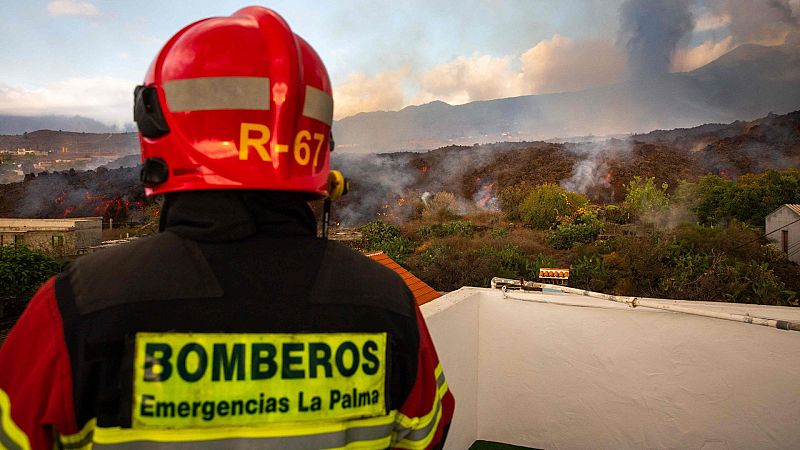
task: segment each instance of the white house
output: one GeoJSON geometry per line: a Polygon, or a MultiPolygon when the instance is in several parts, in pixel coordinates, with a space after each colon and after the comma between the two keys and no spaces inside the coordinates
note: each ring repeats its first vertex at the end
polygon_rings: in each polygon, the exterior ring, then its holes
{"type": "Polygon", "coordinates": [[[790,260],[800,264],[800,205],[796,204],[784,204],[766,216],[765,230],[767,238],[781,251],[788,254],[790,260]]]}

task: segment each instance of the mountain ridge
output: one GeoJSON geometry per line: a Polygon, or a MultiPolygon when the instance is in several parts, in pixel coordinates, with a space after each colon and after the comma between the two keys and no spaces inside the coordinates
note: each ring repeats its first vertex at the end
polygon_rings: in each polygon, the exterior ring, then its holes
{"type": "Polygon", "coordinates": [[[727,123],[739,119],[751,120],[771,112],[788,113],[800,107],[800,46],[787,44],[775,47],[753,45],[739,46],[712,62],[690,72],[665,74],[648,80],[631,80],[613,85],[590,88],[578,91],[522,96],[472,102],[461,105],[450,105],[440,101],[406,107],[400,110],[362,113],[335,121],[334,128],[337,144],[345,151],[362,153],[429,149],[451,144],[467,145],[512,140],[541,140],[570,136],[627,134],[662,128],[684,128],[711,122],[727,123]]]}
{"type": "Polygon", "coordinates": [[[79,115],[70,116],[50,114],[51,115],[39,115],[29,116],[0,114],[0,135],[17,135],[42,130],[64,130],[72,132],[101,133],[110,133],[128,131],[127,129],[121,130],[114,126],[107,125],[97,120],[79,115]]]}

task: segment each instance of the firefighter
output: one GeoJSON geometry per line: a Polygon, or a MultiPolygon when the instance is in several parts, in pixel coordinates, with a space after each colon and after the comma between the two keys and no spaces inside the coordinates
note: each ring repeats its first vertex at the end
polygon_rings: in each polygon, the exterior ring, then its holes
{"type": "Polygon", "coordinates": [[[166,43],[136,90],[134,111],[142,150],[142,178],[148,195],[164,194],[159,234],[83,257],[41,287],[0,350],[0,447],[13,449],[86,448],[245,448],[438,448],[443,445],[455,406],[426,326],[408,288],[394,272],[338,244],[316,237],[316,220],[306,201],[341,195],[344,185],[339,174],[330,171],[332,100],[329,77],[317,53],[272,10],[248,6],[229,17],[205,19],[185,27],[166,43]]]}

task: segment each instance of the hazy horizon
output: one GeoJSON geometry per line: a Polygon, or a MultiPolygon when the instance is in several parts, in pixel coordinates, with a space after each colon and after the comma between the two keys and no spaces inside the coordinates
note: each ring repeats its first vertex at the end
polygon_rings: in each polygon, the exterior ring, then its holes
{"type": "MultiPolygon", "coordinates": [[[[397,3],[353,0],[331,4],[281,0],[268,5],[283,15],[294,29],[317,49],[328,67],[334,87],[337,119],[363,112],[400,109],[437,100],[456,105],[470,102],[534,94],[575,91],[664,73],[688,71],[708,63],[743,43],[779,44],[797,34],[800,0],[681,0],[665,2],[648,0],[555,0],[502,2],[471,0],[454,5],[442,0],[397,3]]],[[[0,7],[0,28],[5,44],[0,50],[0,115],[78,115],[125,128],[131,123],[131,92],[166,39],[188,23],[206,17],[228,15],[247,4],[238,1],[116,2],[109,0],[6,1],[0,7]]]]}

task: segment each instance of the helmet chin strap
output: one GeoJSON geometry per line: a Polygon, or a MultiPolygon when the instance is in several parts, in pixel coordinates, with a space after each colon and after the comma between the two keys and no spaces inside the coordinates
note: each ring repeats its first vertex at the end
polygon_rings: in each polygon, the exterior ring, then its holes
{"type": "Polygon", "coordinates": [[[349,180],[345,178],[339,170],[331,170],[328,177],[328,188],[329,196],[324,201],[323,206],[322,229],[322,239],[328,239],[329,234],[331,210],[332,202],[338,200],[344,195],[348,193],[350,189],[349,180]]]}
{"type": "Polygon", "coordinates": [[[323,207],[322,230],[322,238],[328,240],[330,221],[331,206],[332,202],[330,196],[324,200],[323,207]]]}

